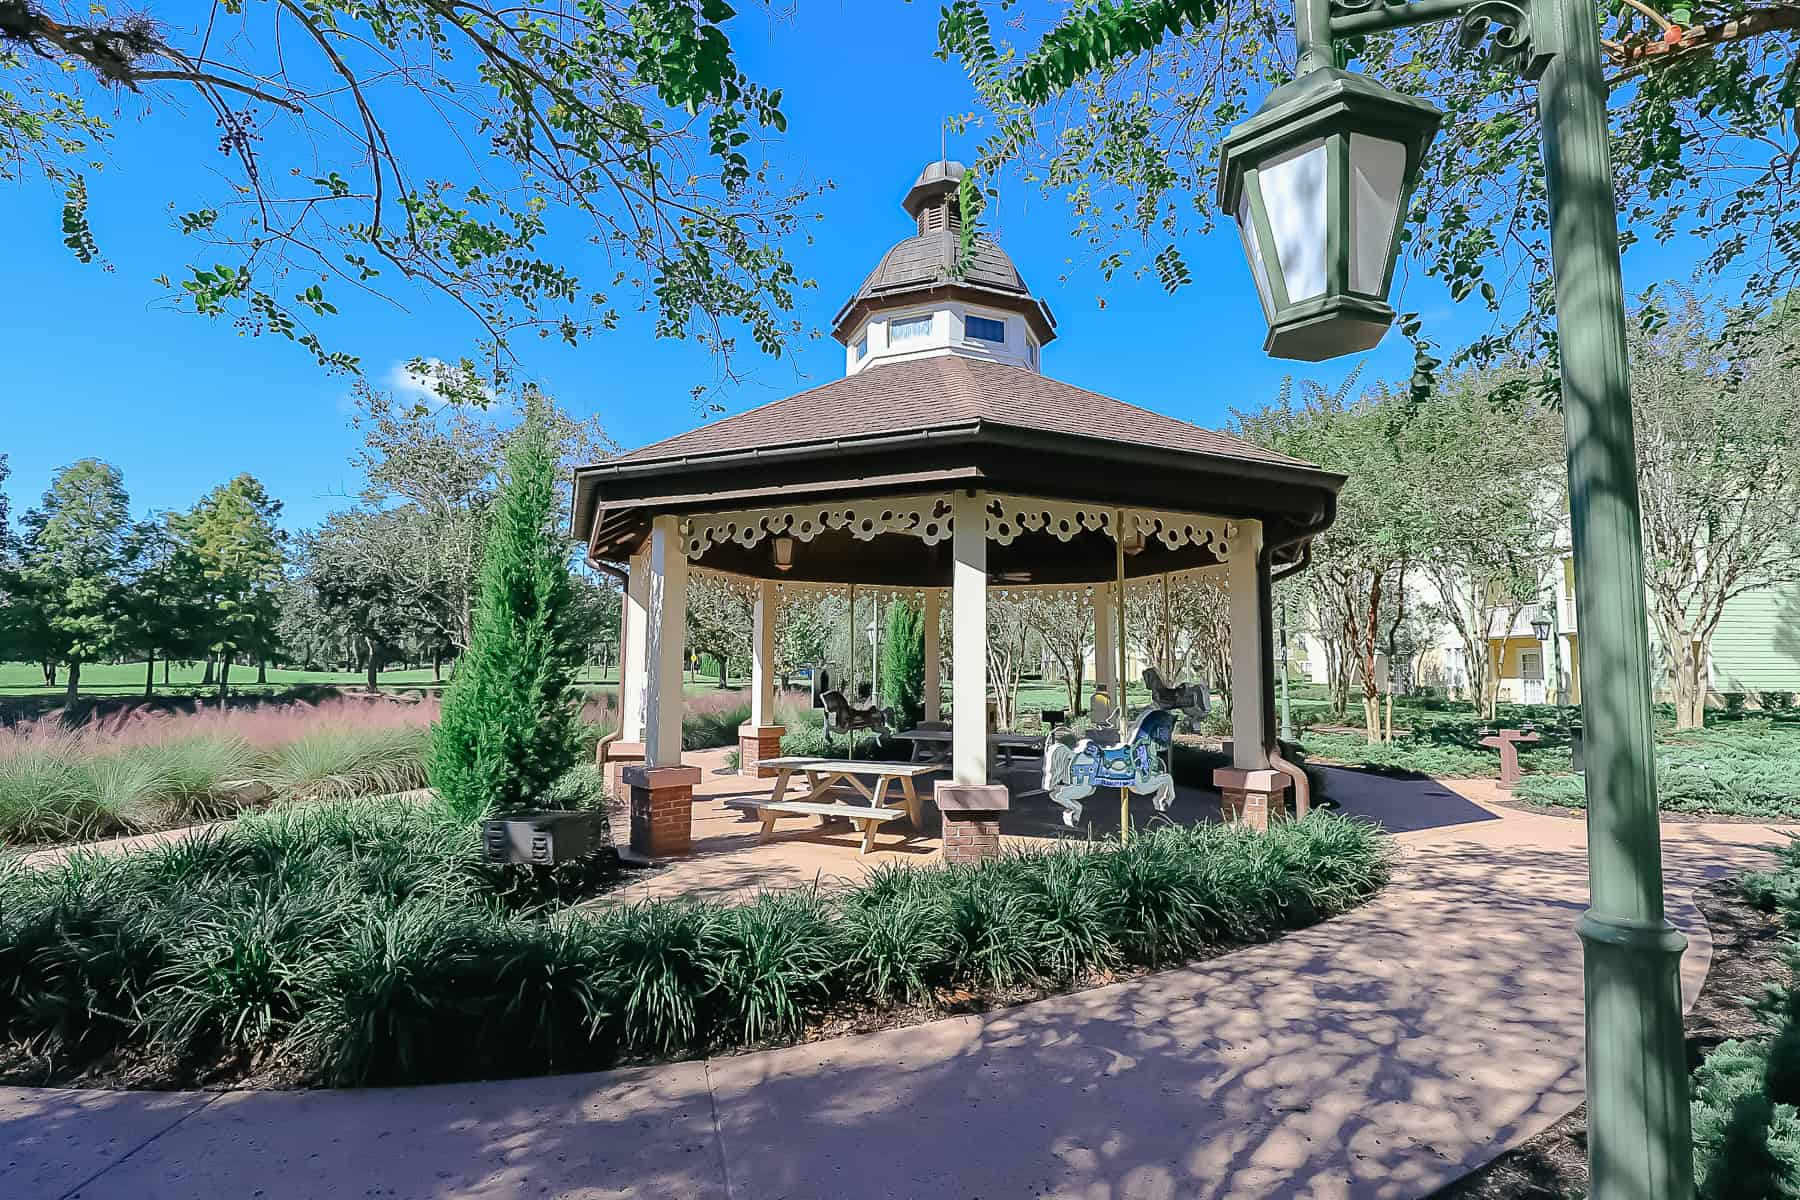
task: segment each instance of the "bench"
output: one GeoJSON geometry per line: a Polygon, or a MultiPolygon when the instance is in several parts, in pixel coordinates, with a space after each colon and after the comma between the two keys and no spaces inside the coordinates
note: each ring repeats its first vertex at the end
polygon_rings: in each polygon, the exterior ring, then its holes
{"type": "MultiPolygon", "coordinates": [[[[771,831],[774,819],[767,810],[827,816],[846,816],[854,820],[868,821],[873,813],[892,813],[884,821],[907,815],[915,832],[922,830],[922,803],[914,781],[938,770],[931,764],[829,759],[801,756],[784,756],[762,761],[761,766],[776,770],[776,781],[768,800],[728,802],[728,806],[762,811],[765,836],[771,831]],[[849,787],[869,802],[868,806],[824,804],[829,792],[840,787],[849,787]],[[789,781],[795,774],[804,775],[808,785],[806,792],[793,801],[786,800],[789,781]],[[892,810],[886,805],[889,788],[897,783],[903,796],[902,808],[892,810]],[[819,808],[829,809],[823,815],[814,811],[819,808]]],[[[875,822],[864,826],[863,854],[869,850],[875,822]]]]}
{"type": "Polygon", "coordinates": [[[761,836],[765,840],[774,833],[776,819],[784,814],[817,816],[822,824],[832,818],[843,818],[855,825],[861,834],[860,854],[865,855],[871,851],[875,829],[889,821],[910,815],[905,810],[881,807],[868,807],[846,804],[827,804],[799,801],[738,799],[727,801],[725,807],[757,812],[762,822],[761,836]]]}
{"type": "MultiPolygon", "coordinates": [[[[952,730],[924,727],[897,733],[897,737],[912,741],[912,761],[944,765],[950,762],[954,737],[952,730]]],[[[1042,735],[1027,734],[1001,731],[988,733],[987,740],[990,750],[996,750],[1001,754],[1003,768],[1011,769],[1015,754],[1034,756],[1042,754],[1044,739],[1042,735]]]]}

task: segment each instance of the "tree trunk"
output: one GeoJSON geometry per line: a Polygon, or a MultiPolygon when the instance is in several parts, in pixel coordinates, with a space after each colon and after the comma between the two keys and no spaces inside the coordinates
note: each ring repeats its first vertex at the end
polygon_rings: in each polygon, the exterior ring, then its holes
{"type": "Polygon", "coordinates": [[[154,689],[154,671],[156,659],[152,651],[147,660],[146,666],[145,689],[144,694],[146,698],[152,697],[154,689]]]}
{"type": "Polygon", "coordinates": [[[65,703],[70,706],[77,702],[81,665],[81,661],[77,659],[71,659],[67,665],[65,703]]]}
{"type": "Polygon", "coordinates": [[[1368,595],[1366,620],[1358,632],[1358,653],[1362,679],[1366,740],[1370,745],[1381,741],[1379,694],[1376,676],[1377,636],[1382,584],[1382,575],[1377,571],[1373,575],[1368,595]]]}
{"type": "Polygon", "coordinates": [[[434,681],[441,683],[442,679],[441,669],[442,663],[441,656],[441,652],[434,651],[432,662],[434,681]]]}
{"type": "Polygon", "coordinates": [[[209,652],[205,659],[203,678],[200,682],[201,686],[211,686],[215,680],[215,656],[209,652]]]}
{"type": "Polygon", "coordinates": [[[48,661],[43,664],[43,673],[46,687],[52,687],[56,686],[57,680],[57,666],[56,661],[48,661]]]}
{"type": "Polygon", "coordinates": [[[217,694],[222,706],[228,696],[228,681],[232,652],[228,649],[218,656],[218,668],[217,678],[218,690],[217,694]]]}
{"type": "Polygon", "coordinates": [[[367,689],[372,694],[378,691],[378,675],[380,664],[376,644],[370,638],[367,643],[366,673],[367,689]]]}
{"type": "Polygon", "coordinates": [[[725,656],[721,655],[718,659],[718,689],[725,689],[729,687],[728,677],[727,660],[725,656]]]}
{"type": "Polygon", "coordinates": [[[259,658],[258,663],[258,672],[257,683],[264,686],[267,682],[266,658],[259,658]]]}
{"type": "Polygon", "coordinates": [[[1678,729],[1695,729],[1704,727],[1706,697],[1708,686],[1704,649],[1700,644],[1684,634],[1671,649],[1673,661],[1671,672],[1676,713],[1676,724],[1678,729]]]}
{"type": "Polygon", "coordinates": [[[167,688],[170,684],[170,660],[166,657],[162,661],[163,671],[163,685],[167,688]]]}

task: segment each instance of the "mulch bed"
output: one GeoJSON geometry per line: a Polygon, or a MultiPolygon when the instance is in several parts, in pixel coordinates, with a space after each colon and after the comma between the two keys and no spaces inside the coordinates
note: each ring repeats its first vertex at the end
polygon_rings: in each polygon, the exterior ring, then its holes
{"type": "MultiPolygon", "coordinates": [[[[1762,994],[1767,983],[1786,977],[1782,951],[1788,940],[1780,918],[1742,902],[1728,879],[1695,894],[1713,937],[1713,958],[1700,995],[1683,1023],[1690,1072],[1720,1042],[1771,1033],[1748,1003],[1762,994]]],[[[1478,1170],[1431,1194],[1426,1200],[1550,1200],[1588,1194],[1585,1105],[1563,1117],[1545,1131],[1478,1170]]]]}

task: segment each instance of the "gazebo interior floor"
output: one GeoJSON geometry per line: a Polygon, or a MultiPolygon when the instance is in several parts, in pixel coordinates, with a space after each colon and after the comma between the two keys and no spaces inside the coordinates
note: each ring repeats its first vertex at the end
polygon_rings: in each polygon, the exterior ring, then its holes
{"type": "MultiPolygon", "coordinates": [[[[678,895],[699,899],[733,899],[761,890],[856,881],[877,865],[896,862],[923,864],[939,861],[941,850],[940,818],[929,797],[934,780],[948,778],[947,773],[921,781],[925,829],[915,834],[903,818],[878,829],[871,854],[858,855],[858,836],[843,822],[823,830],[809,817],[782,817],[769,841],[761,840],[760,823],[753,814],[725,806],[729,800],[768,797],[774,781],[742,776],[726,767],[728,749],[684,753],[682,761],[702,769],[702,781],[694,788],[692,854],[645,870],[628,886],[607,894],[606,902],[678,895]]],[[[1012,792],[1012,809],[1001,819],[1002,842],[1013,845],[1041,845],[1051,839],[1116,837],[1119,823],[1118,792],[1109,788],[1085,800],[1081,827],[1072,830],[1063,824],[1061,808],[1043,794],[1023,795],[1039,787],[1037,759],[1021,759],[1013,771],[995,776],[1012,792]]],[[[1181,823],[1217,822],[1222,814],[1217,791],[1180,786],[1170,812],[1158,815],[1147,796],[1131,796],[1131,817],[1135,829],[1168,819],[1181,823]]],[[[614,843],[623,848],[629,843],[629,819],[624,811],[614,811],[614,843]]],[[[800,784],[790,783],[790,797],[800,784]]]]}

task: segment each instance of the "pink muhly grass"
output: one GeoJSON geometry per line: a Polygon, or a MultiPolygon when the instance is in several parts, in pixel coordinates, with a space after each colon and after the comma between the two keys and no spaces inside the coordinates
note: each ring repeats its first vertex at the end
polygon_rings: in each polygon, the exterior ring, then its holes
{"type": "Polygon", "coordinates": [[[199,738],[235,740],[265,752],[305,737],[326,732],[367,732],[428,727],[438,718],[439,701],[430,695],[413,703],[339,697],[315,703],[300,702],[221,709],[202,707],[195,711],[168,711],[142,707],[129,708],[70,729],[62,723],[60,711],[0,732],[0,754],[36,747],[66,747],[93,754],[199,738]]]}
{"type": "Polygon", "coordinates": [[[715,717],[745,708],[751,702],[748,689],[715,689],[685,696],[683,710],[685,716],[702,717],[715,717]]]}

